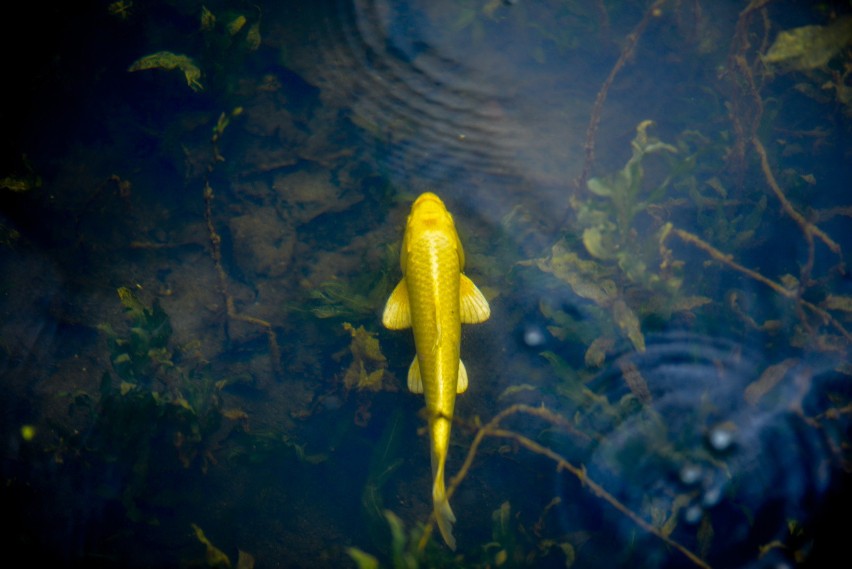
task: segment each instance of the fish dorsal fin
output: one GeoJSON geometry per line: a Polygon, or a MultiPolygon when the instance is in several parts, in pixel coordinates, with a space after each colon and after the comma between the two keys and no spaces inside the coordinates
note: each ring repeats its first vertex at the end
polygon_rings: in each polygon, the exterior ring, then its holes
{"type": "Polygon", "coordinates": [[[405,329],[411,327],[411,317],[407,285],[404,277],[396,286],[388,299],[383,313],[382,320],[383,325],[388,329],[397,330],[405,329]]]}
{"type": "Polygon", "coordinates": [[[490,308],[488,303],[483,294],[469,278],[462,273],[460,276],[460,310],[461,322],[467,324],[481,323],[488,319],[490,315],[490,308]]]}
{"type": "Polygon", "coordinates": [[[468,377],[465,366],[461,360],[459,360],[459,366],[457,386],[457,393],[459,394],[464,392],[467,390],[469,382],[468,377]]]}
{"type": "Polygon", "coordinates": [[[415,393],[422,394],[424,390],[417,356],[415,355],[408,372],[407,382],[409,391],[415,393]]]}

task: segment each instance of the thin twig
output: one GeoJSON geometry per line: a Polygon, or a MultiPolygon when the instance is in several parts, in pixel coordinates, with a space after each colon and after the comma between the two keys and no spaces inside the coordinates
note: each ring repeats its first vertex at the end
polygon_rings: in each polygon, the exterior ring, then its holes
{"type": "MultiPolygon", "coordinates": [[[[747,7],[740,12],[733,37],[728,57],[727,72],[733,89],[730,99],[729,112],[735,136],[728,158],[730,166],[735,172],[741,175],[745,168],[745,155],[747,142],[754,137],[763,113],[763,105],[751,66],[747,60],[746,54],[751,46],[749,29],[753,12],[764,9],[772,0],[752,0],[747,7]]],[[[764,44],[768,37],[768,21],[764,11],[764,44]]]]}
{"type": "Polygon", "coordinates": [[[584,188],[595,159],[595,152],[596,136],[599,125],[604,104],[611,86],[616,76],[633,54],[643,31],[649,22],[652,16],[656,15],[662,6],[668,0],[656,0],[648,9],[639,23],[627,37],[623,48],[619,57],[602,86],[596,97],[586,135],[584,147],[585,151],[585,159],[582,171],[579,177],[574,181],[575,195],[580,189],[584,188]]]}

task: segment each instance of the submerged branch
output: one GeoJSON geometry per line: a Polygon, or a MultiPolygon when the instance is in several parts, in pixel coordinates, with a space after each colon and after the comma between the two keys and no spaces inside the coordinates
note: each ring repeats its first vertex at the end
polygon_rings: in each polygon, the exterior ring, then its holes
{"type": "MultiPolygon", "coordinates": [[[[449,500],[467,475],[482,442],[486,436],[510,439],[534,453],[547,457],[556,462],[558,471],[565,470],[573,475],[596,496],[609,504],[627,517],[642,529],[654,535],[671,547],[679,551],[698,567],[709,569],[709,565],[681,544],[671,539],[617,499],[589,477],[583,467],[577,467],[555,451],[511,430],[500,428],[500,423],[509,416],[522,413],[534,416],[554,425],[565,429],[570,433],[587,438],[583,433],[578,432],[566,418],[543,407],[534,407],[522,404],[515,404],[501,411],[485,425],[479,428],[471,444],[462,466],[447,487],[446,495],[449,500]]],[[[433,529],[435,520],[432,512],[417,547],[423,551],[433,529]]]]}
{"type": "Polygon", "coordinates": [[[814,224],[805,219],[803,215],[796,210],[781,189],[772,172],[765,148],[757,136],[752,136],[752,143],[760,159],[761,167],[767,182],[772,191],[780,202],[784,211],[797,223],[808,240],[811,250],[808,263],[812,266],[813,258],[812,244],[814,236],[818,238],[834,253],[838,255],[843,263],[842,251],[839,245],[814,224]]]}
{"type": "Polygon", "coordinates": [[[526,437],[512,431],[501,429],[495,429],[487,434],[491,436],[507,438],[515,441],[522,446],[535,453],[548,457],[556,462],[558,470],[566,470],[572,474],[597,497],[601,499],[626,516],[643,530],[652,534],[664,542],[669,546],[679,551],[698,567],[709,569],[709,565],[684,546],[667,536],[663,532],[646,521],[640,516],[621,502],[601,486],[589,478],[584,468],[577,467],[549,448],[545,447],[526,437]]]}
{"type": "Polygon", "coordinates": [[[694,234],[676,228],[671,231],[682,240],[704,251],[713,259],[732,269],[745,275],[767,286],[780,295],[795,302],[799,306],[807,309],[820,317],[825,324],[829,324],[837,330],[848,342],[852,342],[852,334],[826,310],[802,298],[799,290],[788,288],[777,282],[772,280],[757,272],[734,261],[732,255],[723,253],[694,234]]]}
{"type": "Polygon", "coordinates": [[[227,275],[222,265],[221,248],[221,237],[216,231],[212,216],[213,189],[206,181],[204,190],[205,214],[211,247],[211,253],[217,273],[219,284],[219,291],[224,299],[228,318],[257,326],[263,329],[267,336],[273,373],[279,380],[281,376],[281,363],[280,351],[275,332],[272,326],[269,322],[255,317],[239,314],[236,310],[233,297],[229,292],[227,275]]]}

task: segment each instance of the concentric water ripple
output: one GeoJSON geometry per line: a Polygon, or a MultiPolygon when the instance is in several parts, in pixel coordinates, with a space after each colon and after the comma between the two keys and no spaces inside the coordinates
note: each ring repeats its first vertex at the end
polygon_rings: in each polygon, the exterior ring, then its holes
{"type": "MultiPolygon", "coordinates": [[[[585,460],[590,476],[641,517],[670,532],[672,538],[696,552],[703,552],[712,566],[743,567],[757,559],[759,549],[775,541],[795,544],[796,532],[825,505],[823,501],[833,477],[840,471],[839,441],[848,435],[848,419],[814,422],[831,407],[832,395],[850,391],[848,385],[825,359],[786,359],[779,371],[783,377],[765,393],[758,381],[767,364],[750,349],[725,340],[681,334],[650,338],[647,352],[625,355],[601,375],[594,386],[618,409],[632,409],[608,426],[606,420],[599,421],[602,437],[585,460]],[[626,369],[638,370],[650,391],[651,401],[648,405],[623,406],[629,391],[626,369]]],[[[618,544],[610,553],[635,566],[652,567],[692,566],[690,561],[637,527],[633,522],[600,503],[603,530],[618,544]]],[[[759,567],[785,567],[796,552],[787,545],[773,548],[759,561],[759,567]]],[[[568,504],[577,499],[575,495],[562,496],[568,504]]],[[[557,488],[566,488],[562,477],[557,488]]]]}
{"type": "MultiPolygon", "coordinates": [[[[345,108],[376,152],[380,163],[394,182],[430,184],[451,194],[465,185],[536,184],[540,203],[549,203],[546,188],[564,191],[577,171],[591,95],[585,92],[580,105],[563,68],[568,60],[536,62],[531,58],[543,33],[536,31],[529,43],[516,32],[525,28],[509,3],[498,5],[496,14],[475,13],[473,25],[460,28],[451,20],[460,8],[440,3],[398,3],[365,0],[324,4],[323,28],[315,28],[290,46],[285,63],[321,90],[323,98],[345,108]],[[512,29],[512,42],[500,32],[512,29]],[[478,36],[470,29],[477,26],[481,32],[478,36]]],[[[584,82],[586,90],[598,88],[599,82],[584,82]]]]}

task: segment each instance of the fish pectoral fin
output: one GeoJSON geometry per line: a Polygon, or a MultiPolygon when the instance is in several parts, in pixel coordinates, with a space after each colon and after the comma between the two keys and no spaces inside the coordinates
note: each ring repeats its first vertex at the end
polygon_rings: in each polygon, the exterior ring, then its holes
{"type": "Polygon", "coordinates": [[[408,389],[413,393],[422,394],[424,390],[420,371],[419,362],[416,354],[409,368],[407,379],[408,389]]]}
{"type": "Polygon", "coordinates": [[[487,320],[490,315],[490,308],[488,303],[483,294],[469,278],[462,273],[460,276],[460,318],[462,323],[469,324],[481,323],[487,320]]]}
{"type": "Polygon", "coordinates": [[[457,392],[458,394],[462,393],[466,391],[468,387],[468,377],[466,369],[462,361],[459,359],[459,366],[457,386],[457,392]]]}
{"type": "Polygon", "coordinates": [[[385,306],[382,318],[382,322],[385,327],[392,330],[399,330],[411,327],[411,315],[407,285],[404,277],[396,286],[389,297],[385,306]]]}

